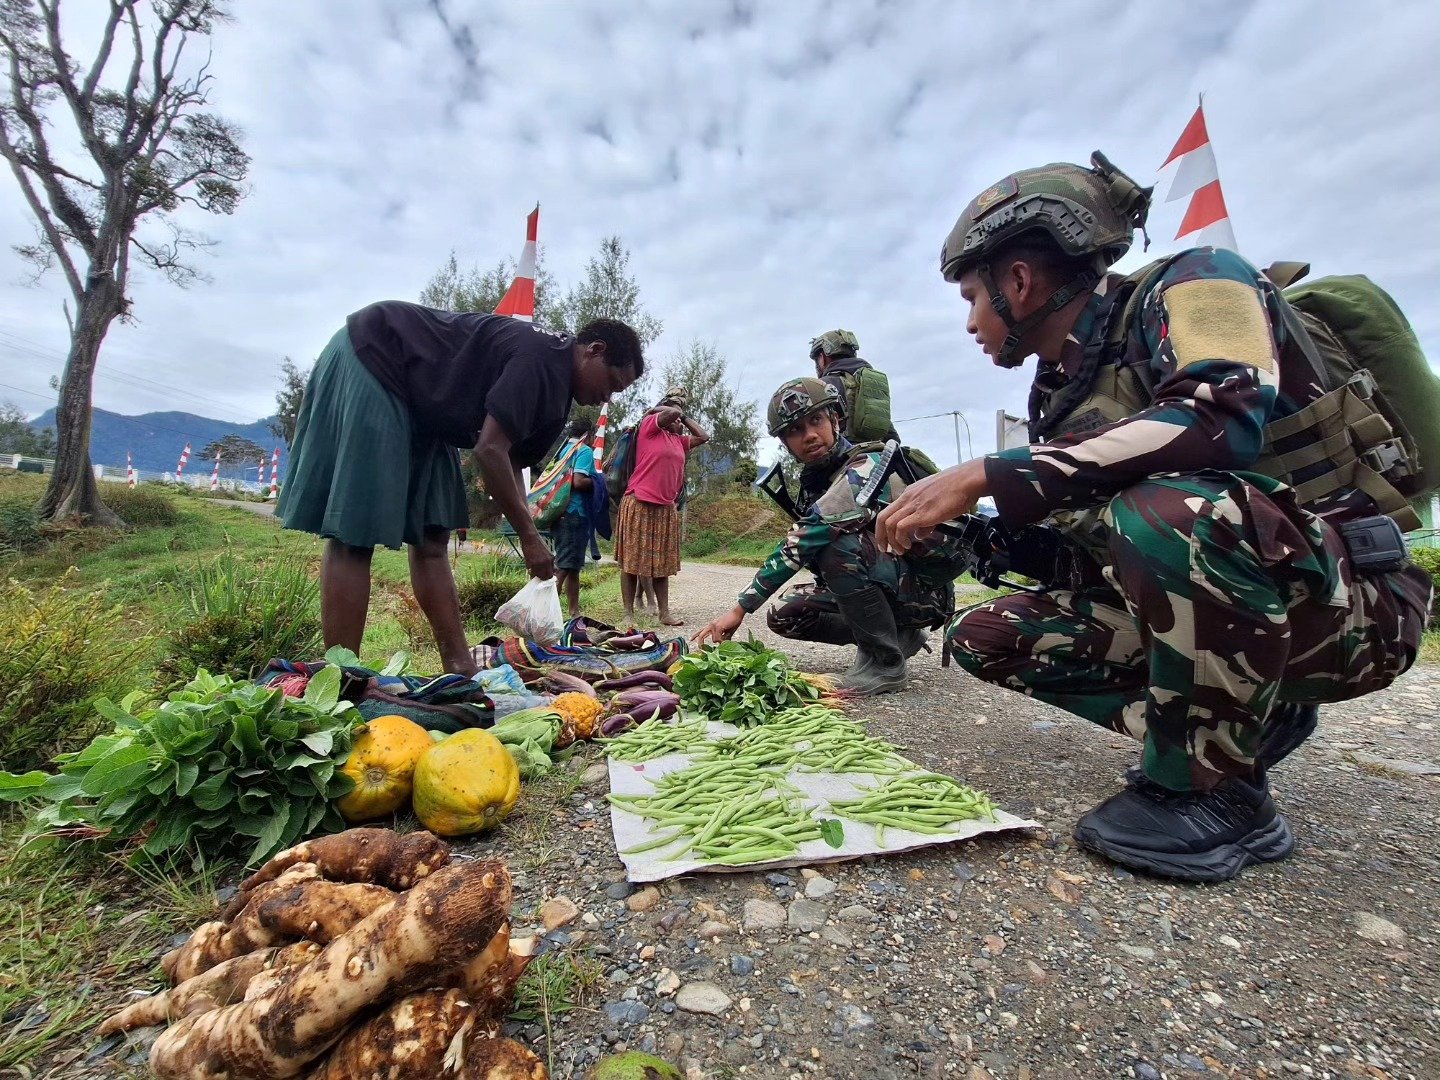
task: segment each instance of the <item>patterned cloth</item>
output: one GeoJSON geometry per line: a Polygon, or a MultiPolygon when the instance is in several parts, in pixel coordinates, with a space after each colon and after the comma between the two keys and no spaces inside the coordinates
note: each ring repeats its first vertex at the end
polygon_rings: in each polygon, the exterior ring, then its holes
{"type": "Polygon", "coordinates": [[[668,578],[680,573],[680,538],[679,515],[674,505],[658,505],[644,502],[627,493],[621,501],[615,541],[615,558],[624,573],[647,578],[668,578]]]}
{"type": "MultiPolygon", "coordinates": [[[[1089,511],[1083,545],[1103,563],[1111,590],[1010,595],[959,613],[948,628],[949,648],[961,665],[983,679],[1024,692],[1142,741],[1145,775],[1171,790],[1208,790],[1227,777],[1255,777],[1254,755],[1273,703],[1347,700],[1384,687],[1414,662],[1429,603],[1431,581],[1417,568],[1357,579],[1334,523],[1367,512],[1366,499],[1344,492],[1325,506],[1323,518],[1299,507],[1290,488],[1244,469],[1260,454],[1263,426],[1316,398],[1322,386],[1284,333],[1276,291],[1255,269],[1234,253],[1199,249],[1176,257],[1143,299],[1122,363],[1144,365],[1153,400],[1141,411],[1117,422],[1078,426],[1045,444],[1006,450],[986,458],[986,476],[1003,521],[1012,529],[1062,510],[1089,511]]],[[[1053,403],[1080,366],[1086,347],[1103,338],[1115,277],[1103,281],[1076,321],[1057,363],[1040,365],[1032,392],[1053,403]]]]}
{"type": "Polygon", "coordinates": [[[546,665],[556,666],[562,670],[594,681],[645,670],[665,670],[686,653],[687,647],[684,637],[663,639],[653,631],[623,631],[580,615],[568,622],[557,646],[546,646],[520,638],[489,639],[473,648],[472,654],[479,668],[489,668],[509,664],[531,681],[542,674],[546,665]]]}

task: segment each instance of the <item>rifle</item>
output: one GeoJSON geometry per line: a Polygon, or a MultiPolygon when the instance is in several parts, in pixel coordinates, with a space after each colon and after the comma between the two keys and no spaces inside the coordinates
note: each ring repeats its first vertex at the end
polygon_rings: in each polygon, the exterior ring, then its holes
{"type": "MultiPolygon", "coordinates": [[[[1045,592],[1053,588],[1079,588],[1099,582],[1098,568],[1080,549],[1066,542],[1056,529],[1032,524],[1012,533],[993,511],[977,511],[935,526],[940,534],[959,540],[970,556],[967,568],[980,583],[990,588],[1008,588],[1020,591],[1045,592]],[[1039,581],[1037,585],[1004,576],[1012,573],[1039,581]]],[[[887,505],[876,500],[896,472],[909,484],[917,480],[897,440],[888,441],[877,467],[856,495],[857,506],[877,513],[887,505]]]]}

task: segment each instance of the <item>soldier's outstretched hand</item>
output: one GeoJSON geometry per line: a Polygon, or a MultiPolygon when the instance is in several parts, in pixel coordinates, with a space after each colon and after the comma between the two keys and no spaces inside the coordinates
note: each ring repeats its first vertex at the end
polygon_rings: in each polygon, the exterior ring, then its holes
{"type": "Polygon", "coordinates": [[[901,555],[920,540],[935,526],[973,511],[979,498],[987,494],[983,458],[976,458],[920,480],[906,488],[898,498],[883,510],[877,518],[875,537],[880,550],[901,555]]]}
{"type": "Polygon", "coordinates": [[[740,627],[746,612],[737,605],[730,611],[714,620],[693,634],[690,640],[694,643],[701,645],[716,643],[729,640],[740,627]]]}

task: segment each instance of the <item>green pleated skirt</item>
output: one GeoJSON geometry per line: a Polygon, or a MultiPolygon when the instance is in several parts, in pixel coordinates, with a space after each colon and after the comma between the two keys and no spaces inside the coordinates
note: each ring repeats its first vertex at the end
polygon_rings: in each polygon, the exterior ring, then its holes
{"type": "Polygon", "coordinates": [[[336,333],[317,360],[303,396],[285,482],[276,510],[284,527],[309,532],[356,547],[392,547],[420,543],[428,530],[466,528],[468,513],[457,448],[418,434],[406,405],[389,393],[360,361],[344,328],[336,333]]]}

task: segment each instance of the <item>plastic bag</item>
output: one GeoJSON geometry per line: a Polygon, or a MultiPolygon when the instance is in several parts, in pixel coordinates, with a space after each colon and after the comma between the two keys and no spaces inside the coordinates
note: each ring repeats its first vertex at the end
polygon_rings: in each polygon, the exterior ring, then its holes
{"type": "Polygon", "coordinates": [[[512,629],[521,637],[551,646],[560,640],[565,624],[561,609],[557,580],[553,577],[544,581],[532,578],[508,601],[500,606],[496,614],[496,621],[512,629]]]}

